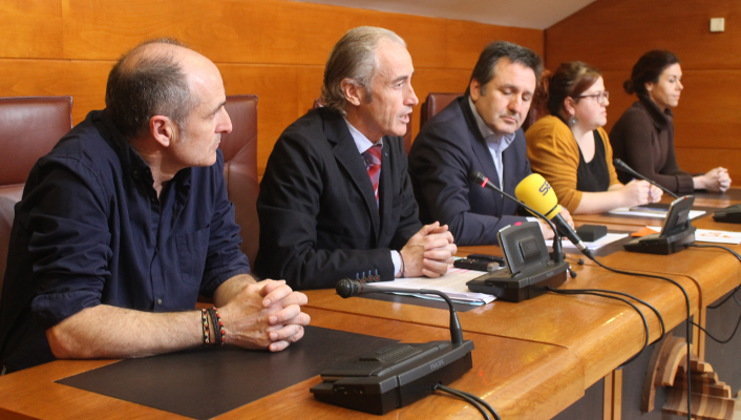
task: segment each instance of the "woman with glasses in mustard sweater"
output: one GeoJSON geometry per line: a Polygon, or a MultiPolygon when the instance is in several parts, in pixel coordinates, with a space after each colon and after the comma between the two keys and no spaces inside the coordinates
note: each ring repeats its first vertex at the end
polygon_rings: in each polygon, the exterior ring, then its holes
{"type": "Polygon", "coordinates": [[[629,207],[659,201],[662,191],[645,181],[632,181],[624,185],[619,181],[612,160],[612,151],[607,133],[603,128],[606,123],[609,94],[605,89],[603,78],[597,70],[582,62],[565,62],[546,80],[541,88],[547,90],[547,107],[551,115],[539,119],[526,132],[528,156],[533,170],[543,175],[553,187],[561,204],[573,214],[600,213],[619,207],[629,207]]]}

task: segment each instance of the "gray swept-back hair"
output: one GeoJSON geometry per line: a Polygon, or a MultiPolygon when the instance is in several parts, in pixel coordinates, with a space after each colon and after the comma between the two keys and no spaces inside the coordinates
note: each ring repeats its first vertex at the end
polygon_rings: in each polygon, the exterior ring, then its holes
{"type": "Polygon", "coordinates": [[[347,78],[351,79],[362,86],[368,86],[377,67],[376,48],[381,39],[387,39],[397,42],[406,47],[405,41],[398,35],[392,31],[384,28],[367,26],[360,26],[352,29],[345,33],[341,39],[336,43],[327,61],[324,74],[321,98],[322,105],[335,109],[344,114],[346,102],[340,83],[347,78]]]}

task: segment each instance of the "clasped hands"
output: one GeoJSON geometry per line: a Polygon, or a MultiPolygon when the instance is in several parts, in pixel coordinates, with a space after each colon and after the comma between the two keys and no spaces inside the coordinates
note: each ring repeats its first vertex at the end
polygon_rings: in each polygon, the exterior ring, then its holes
{"type": "Polygon", "coordinates": [[[224,339],[225,344],[254,349],[266,349],[273,352],[281,351],[304,336],[304,327],[310,323],[310,316],[300,310],[308,301],[307,295],[294,291],[282,280],[264,280],[247,285],[225,305],[218,309],[224,323],[225,334],[224,339]]]}
{"type": "Polygon", "coordinates": [[[730,188],[731,184],[731,179],[727,169],[723,167],[717,167],[707,172],[704,176],[705,180],[705,188],[710,191],[719,192],[724,192],[730,188]]]}
{"type": "Polygon", "coordinates": [[[424,226],[410,238],[400,251],[404,268],[401,276],[410,277],[426,276],[431,277],[438,277],[446,273],[454,255],[457,251],[453,236],[446,225],[441,226],[438,221],[424,226]]]}
{"type": "Polygon", "coordinates": [[[626,195],[626,201],[625,203],[626,207],[631,207],[660,201],[663,195],[663,191],[659,188],[644,180],[635,180],[635,179],[624,185],[623,190],[626,195]]]}

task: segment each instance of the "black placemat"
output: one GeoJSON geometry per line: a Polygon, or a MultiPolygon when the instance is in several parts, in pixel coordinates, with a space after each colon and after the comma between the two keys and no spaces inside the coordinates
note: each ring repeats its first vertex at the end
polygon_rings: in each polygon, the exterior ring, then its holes
{"type": "Polygon", "coordinates": [[[87,372],[57,381],[59,383],[194,418],[209,418],[226,412],[319,374],[326,367],[343,358],[348,358],[377,349],[395,340],[308,326],[303,339],[281,352],[252,351],[235,348],[214,348],[194,350],[138,359],[128,359],[87,372]]]}

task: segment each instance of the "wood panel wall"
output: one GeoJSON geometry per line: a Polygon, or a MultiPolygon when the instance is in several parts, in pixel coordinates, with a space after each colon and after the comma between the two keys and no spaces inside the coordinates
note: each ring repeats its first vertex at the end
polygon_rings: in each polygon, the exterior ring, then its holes
{"type": "MultiPolygon", "coordinates": [[[[258,116],[258,169],[261,174],[275,141],[282,130],[309,109],[319,93],[324,64],[333,45],[346,30],[359,25],[383,26],[393,30],[406,39],[416,67],[413,83],[421,102],[429,91],[463,91],[475,61],[484,45],[493,40],[506,39],[543,52],[543,31],[498,26],[278,0],[4,0],[0,4],[0,96],[51,95],[72,95],[74,99],[73,120],[79,123],[89,110],[102,108],[107,74],[115,60],[124,52],[143,40],[165,36],[177,38],[211,58],[223,73],[227,94],[255,94],[259,96],[258,116]]],[[[413,117],[414,134],[418,129],[418,109],[413,117]]]]}
{"type": "Polygon", "coordinates": [[[735,186],[741,185],[741,93],[741,1],[737,0],[598,0],[590,5],[545,31],[546,66],[552,70],[562,61],[583,60],[602,70],[611,101],[608,111],[608,127],[612,125],[634,99],[623,91],[622,84],[630,75],[631,68],[640,55],[651,49],[664,49],[672,51],[679,56],[684,75],[683,79],[684,89],[679,105],[675,110],[676,144],[679,164],[687,171],[699,173],[720,165],[729,168],[735,186]],[[726,17],[726,31],[722,33],[709,33],[709,21],[710,17],[726,17]]]}

